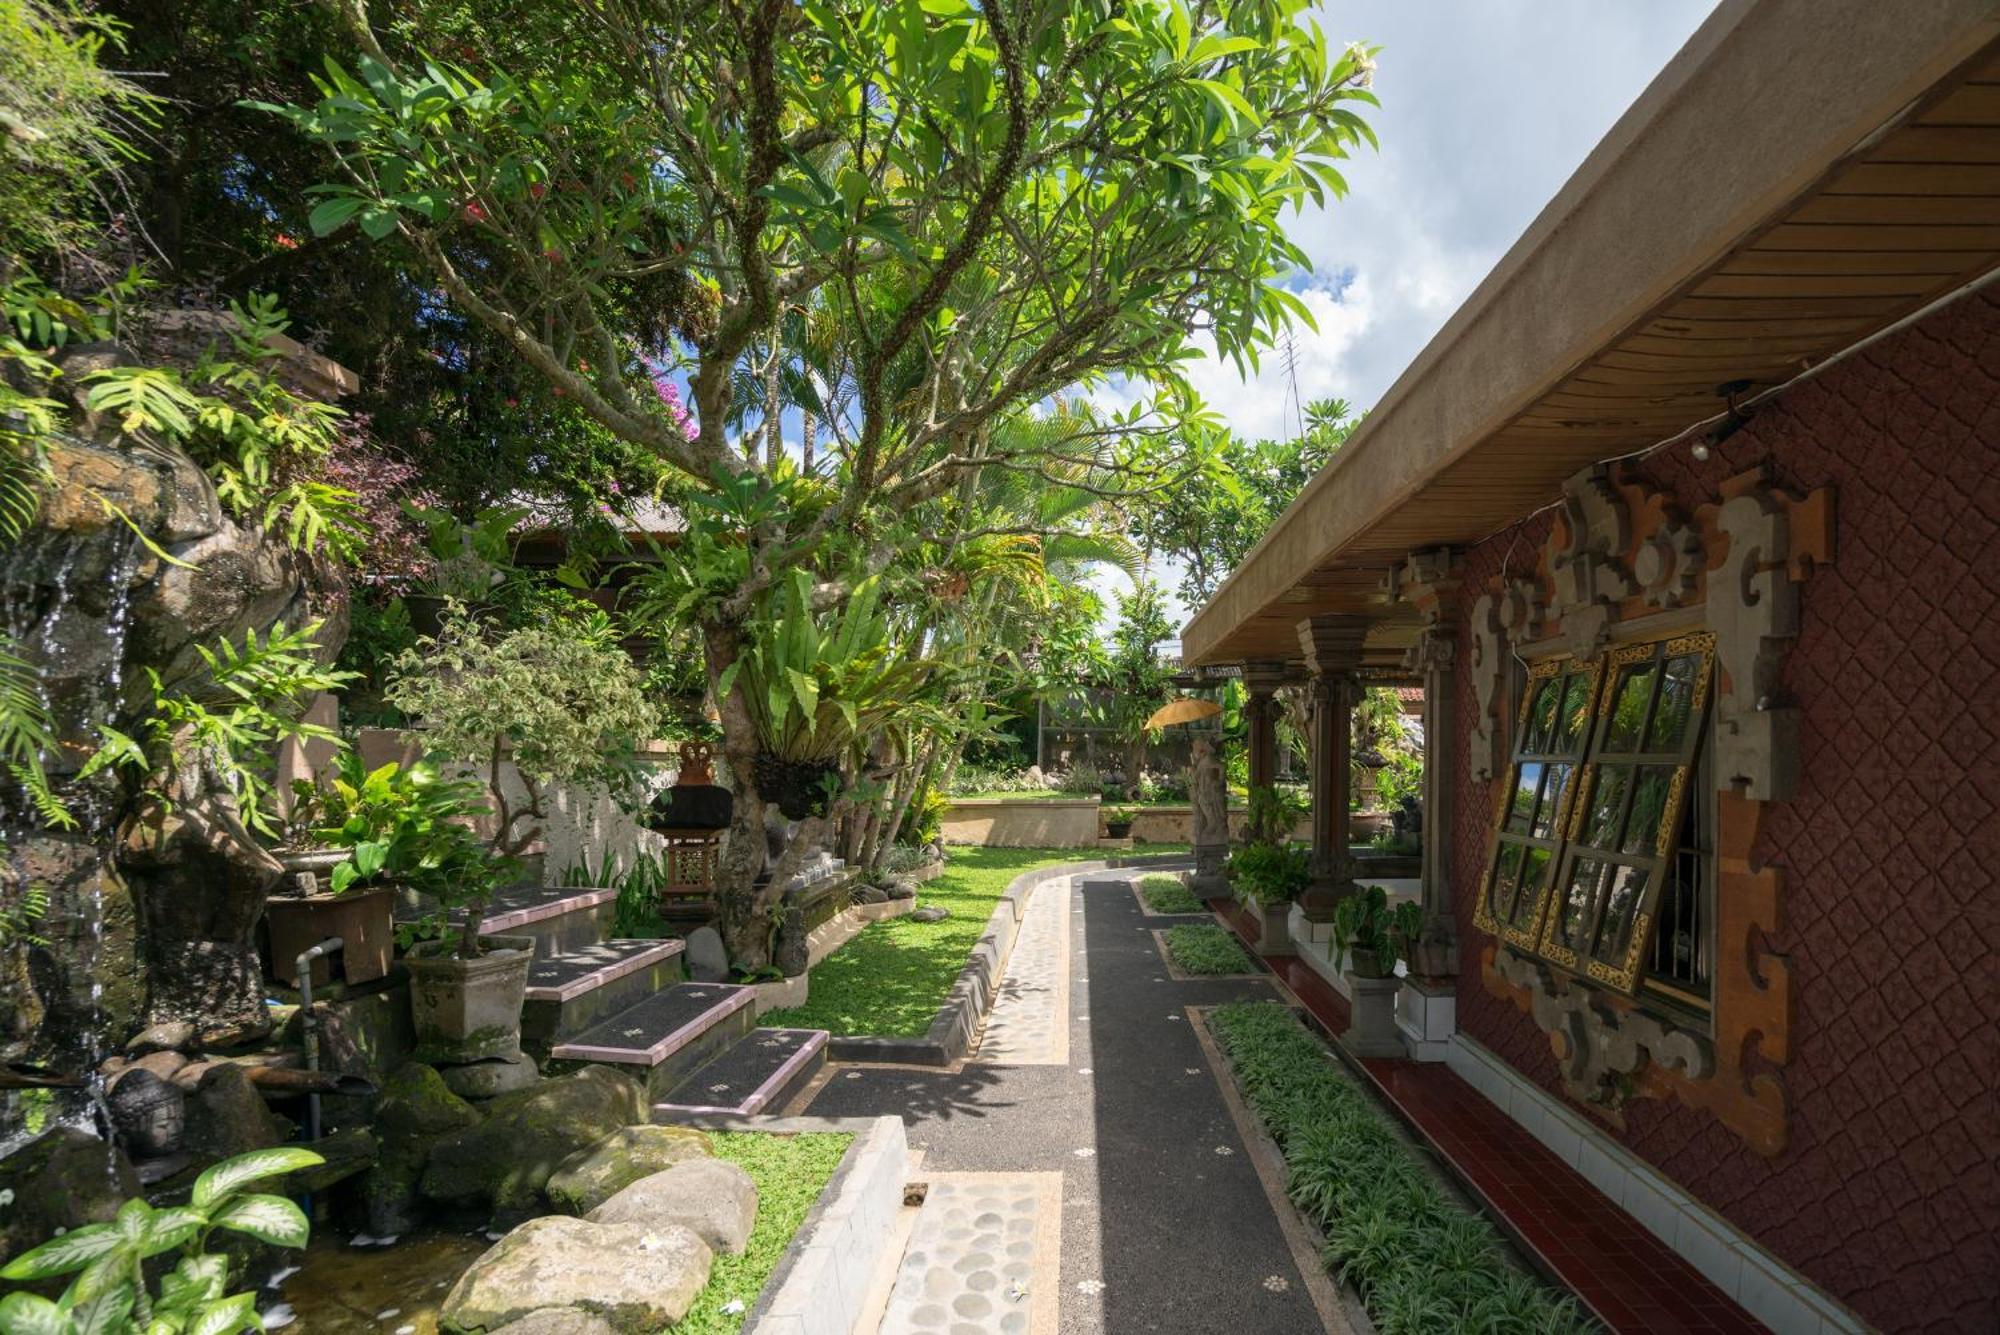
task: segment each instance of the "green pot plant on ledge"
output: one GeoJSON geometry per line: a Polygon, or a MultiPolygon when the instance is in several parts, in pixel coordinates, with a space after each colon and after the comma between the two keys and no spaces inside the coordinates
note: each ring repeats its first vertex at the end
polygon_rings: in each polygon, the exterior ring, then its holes
{"type": "MultiPolygon", "coordinates": [[[[397,893],[408,893],[427,905],[461,897],[468,889],[484,887],[495,875],[494,860],[470,822],[489,813],[478,782],[447,779],[428,761],[404,767],[395,761],[368,771],[357,753],[344,749],[335,772],[323,787],[306,780],[294,781],[280,860],[290,872],[311,874],[316,888],[323,879],[331,893],[272,898],[267,906],[274,977],[296,986],[296,955],[331,935],[345,942],[338,956],[346,982],[359,983],[386,974],[392,947],[397,893]]],[[[326,982],[326,961],[314,964],[316,985],[326,982]]]]}
{"type": "Polygon", "coordinates": [[[1303,811],[1297,795],[1268,785],[1250,789],[1246,842],[1232,852],[1224,868],[1236,898],[1260,917],[1260,949],[1264,954],[1287,953],[1292,949],[1289,926],[1290,905],[1310,883],[1310,855],[1306,849],[1289,844],[1290,833],[1303,811]]]}
{"type": "Polygon", "coordinates": [[[420,725],[419,738],[432,761],[482,774],[492,809],[494,859],[467,860],[435,878],[434,910],[412,934],[423,939],[407,953],[419,1057],[435,1064],[518,1058],[521,1014],[533,943],[524,938],[482,936],[479,929],[494,891],[513,862],[539,842],[559,791],[573,801],[607,795],[636,804],[637,748],[657,733],[659,718],[608,617],[578,601],[576,614],[551,615],[540,624],[508,629],[480,622],[455,602],[447,608],[440,630],[397,657],[384,698],[420,725]],[[454,934],[447,931],[451,912],[461,914],[454,934]]]}
{"type": "Polygon", "coordinates": [[[1135,808],[1125,806],[1110,806],[1103,809],[1103,816],[1108,837],[1112,839],[1123,839],[1129,837],[1136,814],[1135,808]]]}
{"type": "Polygon", "coordinates": [[[1391,906],[1381,885],[1366,885],[1337,903],[1333,917],[1334,963],[1338,969],[1352,959],[1352,967],[1346,970],[1351,1020],[1340,1041],[1359,1056],[1406,1056],[1395,1024],[1395,999],[1401,983],[1395,972],[1398,962],[1408,957],[1422,929],[1422,909],[1412,900],[1391,906]]]}

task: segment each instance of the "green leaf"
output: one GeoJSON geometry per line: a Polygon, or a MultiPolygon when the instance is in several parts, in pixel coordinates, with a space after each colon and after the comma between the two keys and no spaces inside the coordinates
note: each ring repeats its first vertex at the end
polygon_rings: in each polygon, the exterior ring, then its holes
{"type": "Polygon", "coordinates": [[[126,1240],[123,1234],[111,1224],[96,1224],[78,1228],[16,1257],[0,1270],[0,1278],[19,1281],[34,1281],[73,1273],[120,1247],[126,1240]]]}
{"type": "Polygon", "coordinates": [[[245,1330],[261,1328],[254,1305],[254,1294],[242,1293],[206,1305],[187,1329],[189,1335],[232,1335],[245,1330]]]}
{"type": "Polygon", "coordinates": [[[26,1292],[13,1292],[0,1299],[0,1335],[70,1335],[73,1329],[69,1316],[55,1302],[26,1292]]]}
{"type": "Polygon", "coordinates": [[[193,1187],[192,1204],[198,1208],[212,1206],[248,1184],[270,1177],[324,1164],[323,1157],[312,1151],[290,1147],[279,1147],[246,1153],[218,1163],[201,1174],[193,1187]]]}
{"type": "Polygon", "coordinates": [[[328,198],[313,208],[309,216],[309,227],[315,236],[326,236],[347,222],[364,207],[365,201],[355,196],[328,198]]]}
{"type": "Polygon", "coordinates": [[[130,1287],[119,1287],[72,1308],[71,1322],[76,1335],[113,1335],[124,1330],[136,1296],[130,1287]]]}
{"type": "Polygon", "coordinates": [[[1233,119],[1239,119],[1253,126],[1261,124],[1261,119],[1250,104],[1239,91],[1225,83],[1214,80],[1197,78],[1188,81],[1209,94],[1212,99],[1218,102],[1233,119]]]}
{"type": "Polygon", "coordinates": [[[215,1226],[251,1236],[271,1245],[288,1248],[303,1248],[309,1239],[310,1225],[302,1210],[290,1200],[272,1195],[251,1195],[232,1199],[211,1218],[215,1226]]]}

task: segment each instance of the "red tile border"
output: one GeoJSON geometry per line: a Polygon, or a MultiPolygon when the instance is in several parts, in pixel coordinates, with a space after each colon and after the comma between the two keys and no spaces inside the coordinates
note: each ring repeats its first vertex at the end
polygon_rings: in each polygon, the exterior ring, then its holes
{"type": "MultiPolygon", "coordinates": [[[[1460,1182],[1543,1271],[1574,1293],[1594,1316],[1615,1332],[1762,1332],[1768,1329],[1469,1084],[1442,1064],[1364,1058],[1355,1063],[1380,1096],[1438,1155],[1460,1182]]],[[[1344,1031],[1350,1019],[1346,1000],[1297,957],[1260,955],[1287,992],[1330,1036],[1344,1031]]],[[[1210,899],[1209,908],[1254,950],[1256,928],[1248,913],[1229,900],[1210,899]]]]}

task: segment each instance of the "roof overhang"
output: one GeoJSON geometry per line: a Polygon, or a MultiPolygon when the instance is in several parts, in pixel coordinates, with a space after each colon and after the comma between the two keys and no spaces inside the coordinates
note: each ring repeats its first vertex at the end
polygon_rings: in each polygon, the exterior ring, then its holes
{"type": "Polygon", "coordinates": [[[1380,619],[1369,656],[1382,662],[1415,635],[1415,611],[1387,603],[1384,576],[1411,551],[1476,543],[1559,498],[1561,481],[1588,464],[1649,448],[1721,412],[1720,384],[1748,380],[1751,393],[1783,382],[1992,272],[2000,263],[2000,19],[1992,0],[1938,0],[1914,7],[1871,0],[1729,0],[1688,41],[1181,634],[1188,665],[1298,658],[1297,623],[1318,614],[1361,612],[1380,619]]]}

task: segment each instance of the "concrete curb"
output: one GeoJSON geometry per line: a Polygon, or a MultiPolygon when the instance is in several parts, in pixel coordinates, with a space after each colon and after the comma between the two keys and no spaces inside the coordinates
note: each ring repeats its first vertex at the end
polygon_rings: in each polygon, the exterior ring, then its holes
{"type": "Polygon", "coordinates": [[[828,1046],[829,1059],[841,1062],[949,1066],[965,1057],[994,999],[1016,936],[1028,897],[1043,882],[1117,868],[1166,866],[1191,862],[1191,855],[1182,853],[1053,864],[1022,873],[1011,882],[990,915],[987,928],[973,948],[966,963],[923,1038],[868,1036],[833,1037],[828,1046]]]}
{"type": "MultiPolygon", "coordinates": [[[[743,1335],[851,1335],[867,1301],[869,1284],[882,1262],[884,1249],[896,1242],[895,1220],[903,1204],[908,1148],[904,1124],[898,1116],[865,1119],[779,1118],[742,1119],[753,1129],[770,1132],[854,1131],[857,1135],[745,1319],[743,1335]]],[[[722,1130],[738,1119],[716,1119],[713,1125],[722,1130]]]]}

